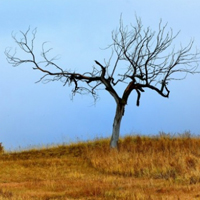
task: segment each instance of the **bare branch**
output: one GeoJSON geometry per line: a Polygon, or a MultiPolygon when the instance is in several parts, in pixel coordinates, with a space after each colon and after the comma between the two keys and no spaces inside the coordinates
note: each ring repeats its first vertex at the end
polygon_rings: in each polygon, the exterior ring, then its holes
{"type": "Polygon", "coordinates": [[[122,102],[127,103],[129,96],[134,89],[138,95],[136,103],[138,106],[142,91],[143,93],[145,87],[155,91],[163,97],[168,97],[170,92],[168,88],[170,80],[181,80],[185,78],[187,74],[195,74],[199,65],[200,57],[200,53],[197,49],[195,53],[191,53],[194,41],[192,39],[185,47],[181,45],[179,50],[175,50],[174,45],[170,52],[169,49],[173,42],[178,37],[179,33],[174,34],[172,29],[167,30],[167,24],[162,25],[162,19],[158,26],[158,31],[153,31],[148,27],[145,29],[142,24],[141,19],[136,17],[136,26],[132,25],[129,27],[124,25],[121,16],[119,24],[119,28],[112,32],[112,42],[107,48],[111,48],[112,52],[108,62],[104,61],[105,66],[98,61],[95,60],[96,66],[91,67],[91,70],[82,74],[68,70],[65,70],[56,63],[58,56],[52,57],[49,58],[49,54],[52,50],[52,48],[46,48],[47,42],[43,42],[41,56],[42,60],[38,60],[34,51],[34,45],[37,29],[30,30],[30,26],[26,32],[20,32],[22,38],[18,39],[17,34],[11,34],[14,40],[20,49],[28,55],[28,58],[23,59],[18,57],[16,49],[15,49],[12,55],[10,48],[6,49],[5,52],[8,62],[15,67],[20,65],[29,63],[33,65],[33,69],[41,71],[44,75],[37,81],[46,83],[53,81],[61,81],[65,87],[66,84],[73,85],[72,94],[91,94],[96,101],[97,97],[97,91],[103,86],[114,98],[117,103],[122,102]],[[115,88],[117,84],[124,84],[125,88],[121,99],[118,95],[115,88]],[[28,38],[31,34],[31,39],[28,38]]]}
{"type": "MultiPolygon", "coordinates": [[[[200,53],[197,49],[195,53],[191,53],[193,46],[193,39],[184,47],[181,46],[179,50],[175,51],[174,46],[169,53],[169,48],[177,37],[180,32],[174,34],[171,28],[167,33],[167,24],[162,25],[162,20],[160,20],[157,34],[154,30],[153,32],[148,26],[146,29],[142,29],[142,25],[141,20],[136,17],[136,26],[131,26],[131,30],[129,31],[128,27],[124,27],[123,23],[120,22],[120,26],[119,29],[112,33],[113,42],[110,46],[116,54],[117,57],[115,62],[118,66],[122,62],[128,66],[124,72],[120,73],[120,77],[115,83],[124,82],[128,82],[125,90],[126,95],[129,94],[132,90],[136,90],[138,95],[137,106],[140,98],[140,92],[135,88],[147,88],[151,89],[155,91],[159,94],[164,97],[168,97],[170,92],[168,88],[168,83],[173,80],[181,80],[185,78],[187,74],[193,74],[198,73],[197,69],[199,65],[200,57],[200,53]],[[134,80],[134,86],[130,87],[128,79],[134,80]],[[182,78],[180,78],[180,74],[183,74],[182,78]],[[130,90],[129,92],[126,91],[130,90]]],[[[113,71],[116,71],[116,65],[115,63],[113,71]]]]}

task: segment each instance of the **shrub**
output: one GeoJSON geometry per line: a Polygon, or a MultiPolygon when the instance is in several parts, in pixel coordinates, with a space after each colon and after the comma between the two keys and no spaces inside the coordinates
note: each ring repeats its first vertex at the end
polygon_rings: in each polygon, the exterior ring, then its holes
{"type": "Polygon", "coordinates": [[[4,152],[4,148],[1,142],[0,144],[0,154],[4,152]]]}

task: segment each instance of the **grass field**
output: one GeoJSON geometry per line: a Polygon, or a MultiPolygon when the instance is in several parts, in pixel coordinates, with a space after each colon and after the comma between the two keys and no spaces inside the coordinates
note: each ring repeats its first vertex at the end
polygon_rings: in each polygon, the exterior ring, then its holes
{"type": "Polygon", "coordinates": [[[40,149],[34,149],[17,152],[5,152],[0,154],[0,200],[30,200],[34,199],[49,200],[75,199],[88,200],[105,200],[109,199],[136,200],[185,200],[200,199],[200,137],[191,137],[189,133],[181,135],[173,136],[165,134],[161,134],[158,136],[128,136],[120,140],[118,151],[109,149],[109,139],[101,139],[89,142],[58,146],[40,149]]]}

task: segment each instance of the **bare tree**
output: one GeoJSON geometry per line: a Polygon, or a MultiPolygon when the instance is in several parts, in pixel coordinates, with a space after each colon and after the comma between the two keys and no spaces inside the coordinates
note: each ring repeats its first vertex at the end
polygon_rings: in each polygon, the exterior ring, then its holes
{"type": "Polygon", "coordinates": [[[197,50],[193,53],[191,53],[193,45],[193,39],[184,48],[180,44],[180,49],[176,50],[172,45],[172,43],[179,33],[173,34],[172,28],[167,31],[166,32],[167,24],[162,25],[162,21],[160,21],[157,32],[150,29],[149,27],[143,28],[141,20],[136,17],[136,25],[124,26],[121,18],[119,28],[112,32],[112,44],[108,46],[108,49],[112,49],[112,53],[108,61],[104,61],[103,64],[95,60],[95,64],[90,72],[81,73],[73,72],[69,70],[65,70],[55,63],[56,58],[49,58],[48,55],[51,49],[44,50],[45,42],[42,47],[42,61],[38,61],[34,49],[34,43],[37,30],[35,29],[31,32],[29,28],[26,32],[21,32],[22,38],[18,39],[16,35],[12,35],[14,40],[17,44],[25,53],[29,54],[29,58],[23,59],[16,56],[16,52],[11,53],[11,49],[7,49],[5,52],[8,62],[14,66],[30,63],[33,64],[33,69],[41,71],[43,75],[38,82],[43,81],[62,81],[64,85],[73,85],[72,94],[91,94],[95,100],[98,96],[97,92],[102,86],[114,99],[116,103],[116,113],[114,119],[112,135],[110,145],[111,148],[117,148],[118,144],[121,120],[124,114],[128,99],[131,93],[135,91],[137,95],[136,104],[139,107],[141,94],[147,89],[153,90],[163,97],[169,97],[170,91],[168,87],[171,80],[181,80],[185,78],[188,73],[193,74],[197,73],[197,70],[200,54],[197,50]],[[117,89],[119,84],[122,84],[119,89],[124,88],[122,96],[119,95],[117,89]],[[30,31],[32,36],[31,40],[27,40],[30,33],[30,31]],[[168,48],[172,46],[171,50],[168,48]]]}

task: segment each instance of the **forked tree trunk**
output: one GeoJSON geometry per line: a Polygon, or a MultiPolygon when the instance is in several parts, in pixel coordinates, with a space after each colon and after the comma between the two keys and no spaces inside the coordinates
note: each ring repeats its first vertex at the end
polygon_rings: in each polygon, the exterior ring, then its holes
{"type": "Polygon", "coordinates": [[[120,131],[120,127],[122,118],[124,114],[124,109],[125,105],[123,104],[117,104],[116,112],[113,124],[113,128],[112,133],[110,144],[110,148],[118,148],[118,144],[120,131]]]}

